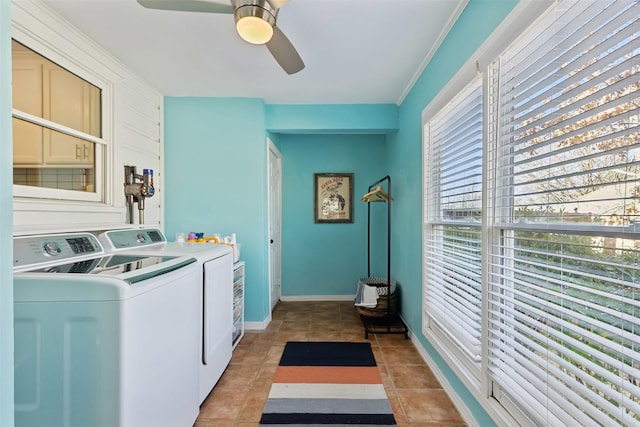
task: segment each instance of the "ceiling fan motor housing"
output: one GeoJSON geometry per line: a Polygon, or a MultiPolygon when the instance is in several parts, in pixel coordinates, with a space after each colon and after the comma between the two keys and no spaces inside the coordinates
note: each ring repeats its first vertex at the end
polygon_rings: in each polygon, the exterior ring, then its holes
{"type": "Polygon", "coordinates": [[[277,10],[272,8],[265,0],[254,0],[249,2],[245,1],[234,1],[234,16],[237,30],[240,36],[249,43],[258,44],[263,44],[269,41],[273,34],[273,28],[276,22],[277,10]]]}

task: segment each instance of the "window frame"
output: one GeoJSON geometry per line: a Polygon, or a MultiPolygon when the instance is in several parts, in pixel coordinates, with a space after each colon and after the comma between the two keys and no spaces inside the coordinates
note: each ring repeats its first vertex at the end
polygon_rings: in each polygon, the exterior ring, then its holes
{"type": "Polygon", "coordinates": [[[95,86],[101,91],[100,102],[101,137],[97,137],[40,117],[35,116],[12,107],[12,117],[30,122],[40,126],[70,135],[95,144],[94,157],[95,178],[94,187],[94,192],[88,192],[13,184],[13,197],[25,200],[38,199],[47,199],[64,203],[72,203],[77,202],[95,204],[110,204],[110,198],[107,186],[112,155],[112,118],[108,111],[112,111],[113,101],[113,84],[92,70],[76,58],[72,58],[69,54],[54,44],[45,42],[28,30],[21,28],[14,28],[12,39],[82,79],[95,86]]]}

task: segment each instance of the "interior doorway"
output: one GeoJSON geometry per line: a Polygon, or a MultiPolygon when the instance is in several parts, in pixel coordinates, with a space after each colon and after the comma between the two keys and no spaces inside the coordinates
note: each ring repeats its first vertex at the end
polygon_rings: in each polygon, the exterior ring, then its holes
{"type": "Polygon", "coordinates": [[[269,259],[270,306],[272,311],[280,299],[281,293],[281,210],[282,172],[282,156],[270,139],[268,139],[268,217],[269,259]]]}

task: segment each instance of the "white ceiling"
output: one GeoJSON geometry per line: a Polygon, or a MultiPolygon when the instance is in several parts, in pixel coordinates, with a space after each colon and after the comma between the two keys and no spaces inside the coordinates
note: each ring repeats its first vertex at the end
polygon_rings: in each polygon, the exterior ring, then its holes
{"type": "Polygon", "coordinates": [[[164,95],[263,98],[268,104],[400,103],[407,93],[468,1],[464,0],[292,0],[280,9],[277,24],[294,45],[307,67],[295,75],[286,75],[264,46],[251,45],[241,40],[235,31],[233,15],[152,10],[144,8],[134,0],[43,0],[51,7],[130,68],[143,77],[164,95]]]}

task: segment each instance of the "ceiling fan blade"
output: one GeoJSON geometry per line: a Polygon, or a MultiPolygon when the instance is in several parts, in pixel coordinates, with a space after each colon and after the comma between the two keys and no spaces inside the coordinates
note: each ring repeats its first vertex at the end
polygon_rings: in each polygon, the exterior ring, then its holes
{"type": "Polygon", "coordinates": [[[179,11],[197,12],[216,13],[232,14],[234,10],[233,6],[227,2],[223,3],[219,3],[203,0],[136,0],[139,4],[146,8],[153,9],[179,11]]]}
{"type": "Polygon", "coordinates": [[[268,3],[275,9],[279,9],[285,5],[290,0],[267,0],[268,3]]]}
{"type": "Polygon", "coordinates": [[[294,74],[304,69],[305,65],[295,48],[289,40],[277,26],[273,26],[274,34],[270,41],[266,43],[266,45],[272,55],[284,70],[289,74],[294,74]]]}

